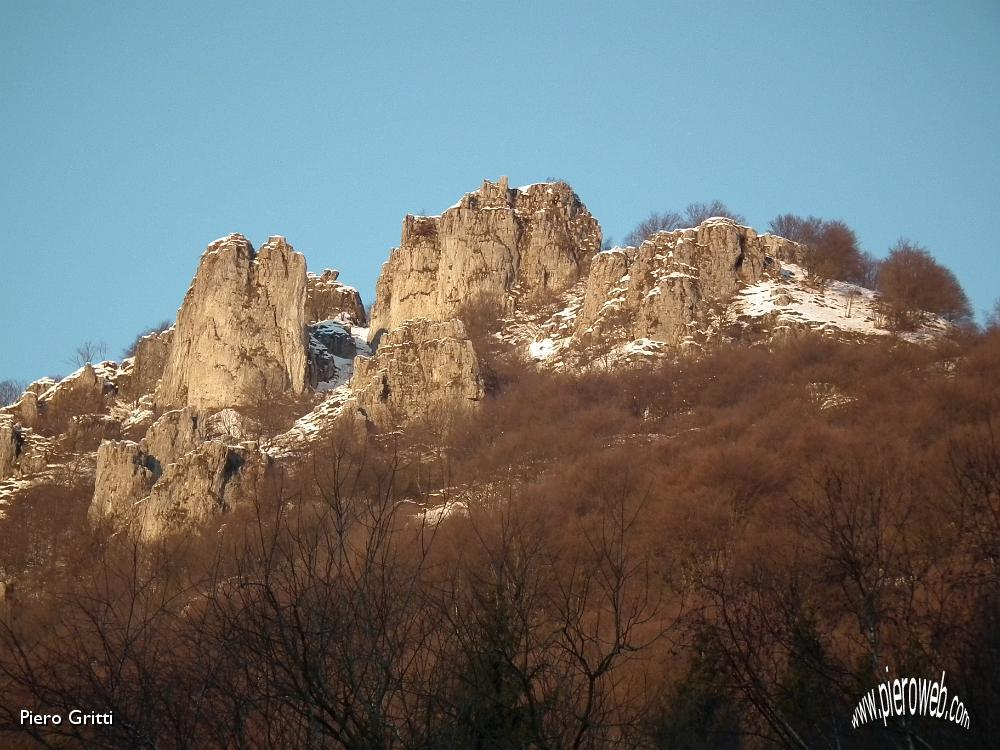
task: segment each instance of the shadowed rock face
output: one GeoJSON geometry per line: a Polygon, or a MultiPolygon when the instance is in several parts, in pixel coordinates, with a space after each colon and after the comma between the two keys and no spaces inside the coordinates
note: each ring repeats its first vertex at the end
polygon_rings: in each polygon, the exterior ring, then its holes
{"type": "Polygon", "coordinates": [[[147,498],[137,505],[138,516],[141,520],[141,535],[147,539],[155,539],[171,532],[204,525],[211,518],[232,509],[236,505],[259,495],[274,468],[272,461],[255,443],[245,443],[239,446],[230,446],[220,441],[212,440],[202,444],[165,468],[162,477],[153,486],[147,498]]]}
{"type": "Polygon", "coordinates": [[[257,253],[243,235],[234,234],[208,245],[179,313],[156,398],[158,406],[191,407],[204,410],[260,403],[261,399],[289,392],[302,393],[306,382],[306,341],[304,313],[307,262],[281,237],[272,237],[257,253]]]}
{"type": "Polygon", "coordinates": [[[449,410],[465,410],[481,399],[484,393],[476,353],[460,320],[440,321],[414,320],[407,322],[385,335],[376,354],[371,359],[357,358],[351,384],[359,408],[378,429],[388,429],[414,418],[446,415],[449,410]]]}
{"type": "MultiPolygon", "coordinates": [[[[127,441],[106,441],[98,448],[95,493],[88,513],[92,522],[109,521],[118,526],[135,523],[141,536],[149,541],[165,534],[205,524],[209,519],[258,494],[274,468],[270,459],[254,442],[233,446],[217,440],[209,440],[178,456],[171,463],[162,463],[148,451],[150,446],[127,441]]],[[[173,428],[186,418],[187,413],[175,412],[182,417],[171,419],[173,428]]]]}
{"type": "Polygon", "coordinates": [[[561,292],[573,284],[587,269],[591,256],[600,249],[602,235],[598,224],[566,183],[541,183],[522,189],[509,189],[505,177],[496,184],[485,182],[480,190],[466,195],[458,204],[437,217],[405,217],[400,246],[393,251],[378,280],[371,324],[373,339],[409,319],[448,320],[465,304],[478,301],[499,307],[514,303],[518,297],[561,292]]]}

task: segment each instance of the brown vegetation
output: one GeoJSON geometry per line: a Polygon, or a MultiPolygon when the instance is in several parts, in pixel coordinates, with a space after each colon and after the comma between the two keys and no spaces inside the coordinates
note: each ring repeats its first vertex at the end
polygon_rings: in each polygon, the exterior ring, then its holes
{"type": "Polygon", "coordinates": [[[877,271],[877,262],[867,253],[860,249],[855,233],[844,222],[836,220],[824,220],[814,216],[802,217],[791,214],[782,214],[771,221],[769,229],[772,233],[792,240],[805,246],[806,250],[804,260],[807,270],[822,280],[843,280],[869,288],[874,288],[877,271]]]}
{"type": "Polygon", "coordinates": [[[900,239],[879,267],[877,288],[881,292],[885,305],[885,314],[893,327],[903,330],[908,330],[920,325],[927,313],[939,315],[950,322],[958,324],[970,324],[972,316],[971,305],[957,278],[950,270],[938,263],[926,249],[906,239],[900,239]]]}
{"type": "MultiPolygon", "coordinates": [[[[1000,728],[1000,623],[996,616],[1000,587],[1000,334],[991,333],[925,348],[892,341],[855,346],[807,336],[774,351],[736,347],[648,370],[543,374],[500,355],[505,372],[479,413],[457,417],[444,437],[414,430],[377,439],[347,431],[334,435],[268,495],[223,517],[224,526],[148,549],[77,526],[76,543],[57,555],[40,548],[4,557],[5,573],[23,595],[0,631],[0,728],[22,737],[14,709],[22,704],[54,712],[83,704],[116,712],[114,726],[37,731],[36,740],[51,747],[622,748],[991,747],[1000,728]],[[968,731],[934,719],[850,729],[852,707],[888,668],[896,675],[937,677],[942,670],[974,719],[968,731]]],[[[1,526],[1,538],[23,538],[13,527],[1,526]]],[[[85,502],[67,497],[60,509],[85,502]]]]}

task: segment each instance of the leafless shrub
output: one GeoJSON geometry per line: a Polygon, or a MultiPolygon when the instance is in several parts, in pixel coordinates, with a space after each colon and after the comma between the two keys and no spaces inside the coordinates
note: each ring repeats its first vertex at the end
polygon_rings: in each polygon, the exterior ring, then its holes
{"type": "Polygon", "coordinates": [[[66,361],[67,364],[76,367],[81,367],[86,364],[91,364],[102,361],[106,358],[108,349],[106,343],[102,341],[96,341],[87,340],[80,344],[66,361]]]}
{"type": "Polygon", "coordinates": [[[804,260],[807,270],[822,280],[841,280],[873,288],[878,264],[871,256],[860,249],[855,233],[842,221],[821,219],[815,216],[801,217],[791,214],[783,214],[772,220],[769,228],[772,233],[792,240],[807,247],[804,260]]]}
{"type": "Polygon", "coordinates": [[[683,219],[680,214],[672,212],[659,213],[653,212],[624,237],[624,243],[628,246],[637,246],[657,232],[664,231],[670,231],[682,227],[683,219]]]}
{"type": "Polygon", "coordinates": [[[706,220],[713,217],[723,217],[731,219],[739,224],[746,224],[746,218],[742,215],[730,210],[724,203],[718,200],[707,203],[694,202],[688,205],[684,212],[684,219],[687,226],[697,226],[706,220]]]}
{"type": "Polygon", "coordinates": [[[0,406],[4,406],[15,403],[24,391],[25,386],[22,382],[10,379],[0,381],[0,406]]]}
{"type": "Polygon", "coordinates": [[[173,322],[169,320],[163,320],[157,325],[146,329],[137,334],[134,340],[123,350],[122,355],[123,359],[135,356],[139,344],[143,338],[151,334],[164,332],[172,326],[173,322]]]}

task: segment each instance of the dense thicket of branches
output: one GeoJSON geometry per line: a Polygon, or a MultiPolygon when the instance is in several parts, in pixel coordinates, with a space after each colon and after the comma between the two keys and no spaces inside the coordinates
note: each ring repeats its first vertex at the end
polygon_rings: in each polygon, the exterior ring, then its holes
{"type": "Polygon", "coordinates": [[[81,524],[86,488],[0,520],[0,567],[15,583],[11,611],[0,627],[1,742],[5,747],[170,748],[786,748],[993,747],[1000,727],[1000,378],[1000,332],[923,348],[892,341],[855,346],[806,337],[773,352],[737,347],[639,372],[539,373],[491,351],[495,388],[478,414],[437,420],[388,439],[335,435],[255,502],[226,515],[220,527],[148,548],[81,524]],[[886,675],[891,675],[946,678],[973,718],[969,731],[934,718],[850,728],[855,702],[886,675]],[[17,723],[21,705],[49,712],[84,707],[115,712],[114,726],[36,730],[31,740],[17,723]]]}
{"type": "Polygon", "coordinates": [[[833,279],[846,281],[873,289],[876,283],[877,263],[870,255],[860,249],[855,232],[843,222],[838,220],[825,220],[814,216],[802,217],[791,214],[782,214],[771,221],[769,228],[772,233],[802,244],[805,248],[804,264],[809,271],[822,279],[833,279]]]}
{"type": "Polygon", "coordinates": [[[878,275],[878,288],[883,298],[890,321],[897,328],[906,329],[918,326],[927,313],[938,315],[951,322],[959,324],[968,324],[972,318],[972,310],[969,300],[954,274],[935,260],[928,250],[906,239],[900,239],[890,251],[888,257],[880,263],[878,275]]]}

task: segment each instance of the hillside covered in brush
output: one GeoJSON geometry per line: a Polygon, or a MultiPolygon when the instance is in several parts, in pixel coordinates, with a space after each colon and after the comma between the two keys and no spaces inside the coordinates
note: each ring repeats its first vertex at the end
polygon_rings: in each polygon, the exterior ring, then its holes
{"type": "Polygon", "coordinates": [[[67,378],[36,380],[0,409],[0,738],[5,747],[168,748],[764,748],[991,747],[1000,728],[1000,345],[998,328],[977,329],[956,279],[919,246],[902,242],[881,262],[862,252],[846,224],[784,214],[761,234],[719,204],[649,217],[620,247],[604,241],[599,223],[566,182],[511,188],[503,178],[483,185],[437,216],[405,216],[400,242],[381,269],[372,308],[332,270],[310,273],[304,256],[278,235],[256,248],[239,233],[209,243],[175,319],[139,339],[124,361],[87,361],[67,378]],[[891,674],[947,675],[973,717],[971,730],[927,720],[851,729],[853,706],[888,668],[891,674]],[[23,727],[18,706],[52,714],[84,706],[114,713],[112,725],[23,727]]]}

